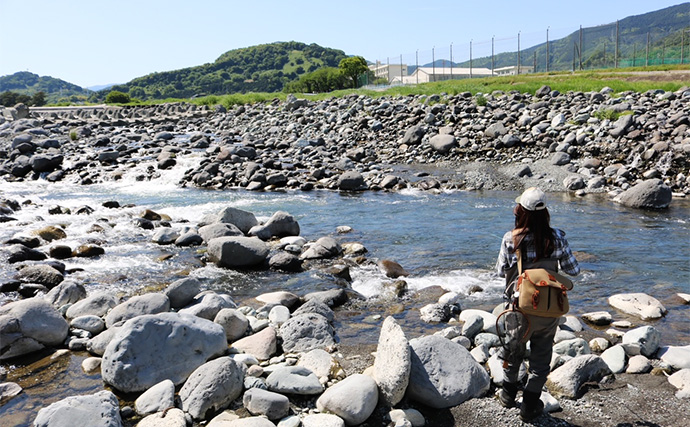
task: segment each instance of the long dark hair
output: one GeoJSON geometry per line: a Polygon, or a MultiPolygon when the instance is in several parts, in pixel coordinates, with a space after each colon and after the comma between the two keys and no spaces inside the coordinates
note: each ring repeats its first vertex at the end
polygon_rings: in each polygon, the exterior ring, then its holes
{"type": "Polygon", "coordinates": [[[537,259],[548,258],[553,252],[555,246],[554,242],[555,238],[553,229],[550,226],[550,214],[546,208],[540,210],[530,211],[526,209],[519,204],[517,204],[514,210],[515,218],[515,231],[513,234],[513,248],[518,249],[525,236],[529,234],[533,235],[537,259]]]}

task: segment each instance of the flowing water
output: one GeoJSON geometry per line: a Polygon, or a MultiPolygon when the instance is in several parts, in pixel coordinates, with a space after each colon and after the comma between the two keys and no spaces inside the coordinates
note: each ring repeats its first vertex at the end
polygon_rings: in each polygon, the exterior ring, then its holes
{"type": "MultiPolygon", "coordinates": [[[[18,221],[0,224],[0,241],[53,223],[65,227],[68,238],[59,242],[73,247],[89,241],[103,246],[106,254],[94,259],[73,258],[64,261],[68,269],[83,269],[70,275],[87,286],[87,291],[107,290],[126,295],[160,287],[188,274],[200,279],[208,288],[230,293],[239,302],[268,291],[285,290],[300,294],[334,287],[333,281],[315,269],[294,275],[264,271],[238,272],[202,264],[197,249],[160,246],[151,242],[152,231],[134,227],[131,220],[147,208],[171,216],[173,228],[193,224],[229,205],[252,212],[260,218],[267,218],[278,210],[287,211],[298,219],[302,236],[311,241],[325,235],[335,236],[342,242],[360,242],[368,249],[367,258],[373,260],[391,259],[401,264],[411,275],[405,280],[412,291],[436,285],[465,295],[462,307],[492,309],[501,299],[503,280],[495,275],[493,269],[503,233],[512,227],[515,192],[454,192],[435,194],[420,192],[341,194],[327,191],[250,193],[240,190],[219,191],[177,187],[177,183],[184,170],[200,160],[193,155],[152,181],[138,181],[134,179],[152,163],[140,162],[120,180],[86,187],[68,183],[49,184],[41,180],[21,183],[0,182],[0,196],[26,203],[14,216],[18,221]],[[47,210],[55,204],[75,210],[84,204],[96,209],[92,215],[50,215],[47,210]],[[135,206],[107,210],[100,205],[108,199],[135,206]],[[336,227],[344,225],[354,228],[350,234],[336,235],[336,227]],[[99,233],[88,232],[95,222],[105,229],[99,233]],[[477,284],[483,291],[469,294],[469,290],[477,284]]],[[[630,320],[634,325],[651,324],[661,330],[663,344],[690,345],[690,308],[674,295],[679,292],[690,293],[690,200],[674,200],[670,208],[662,211],[635,210],[618,206],[603,196],[572,197],[566,194],[548,194],[552,226],[564,229],[583,270],[569,295],[572,315],[603,310],[611,312],[616,320],[630,320]],[[621,314],[607,304],[607,296],[627,292],[643,292],[658,298],[670,312],[663,319],[647,322],[621,314]]],[[[379,311],[349,312],[349,319],[366,327],[337,329],[342,341],[369,343],[376,342],[378,325],[370,315],[395,313],[412,336],[440,328],[421,324],[414,302],[392,310],[399,302],[385,296],[384,284],[389,282],[372,262],[352,269],[352,289],[378,302],[379,311]]],[[[0,413],[36,412],[41,406],[67,396],[101,389],[100,378],[84,376],[78,366],[85,355],[67,355],[68,361],[47,364],[63,366],[46,387],[30,392],[32,385],[44,382],[21,372],[12,364],[8,378],[22,379],[25,394],[0,408],[0,413]]],[[[16,268],[0,260],[0,282],[13,278],[16,268]]],[[[0,306],[17,296],[0,294],[0,306]]]]}

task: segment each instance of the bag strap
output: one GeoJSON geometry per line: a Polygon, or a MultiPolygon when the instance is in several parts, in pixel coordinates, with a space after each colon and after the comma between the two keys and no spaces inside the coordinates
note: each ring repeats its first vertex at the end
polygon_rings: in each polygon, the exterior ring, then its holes
{"type": "Polygon", "coordinates": [[[522,255],[520,249],[516,249],[515,253],[517,257],[518,271],[518,275],[521,275],[522,273],[522,255]]]}

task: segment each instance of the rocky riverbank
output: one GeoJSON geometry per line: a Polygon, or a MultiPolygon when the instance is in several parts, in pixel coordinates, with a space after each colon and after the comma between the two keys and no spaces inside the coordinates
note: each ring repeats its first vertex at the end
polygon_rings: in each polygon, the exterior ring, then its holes
{"type": "Polygon", "coordinates": [[[45,178],[50,181],[68,180],[85,185],[119,179],[138,162],[151,161],[151,167],[136,178],[146,180],[176,166],[180,157],[194,151],[204,153],[199,165],[186,170],[179,184],[220,189],[239,187],[255,192],[285,189],[396,190],[412,187],[428,190],[461,189],[520,189],[532,181],[553,191],[609,192],[614,196],[642,181],[656,179],[664,188],[662,197],[649,201],[632,201],[650,207],[663,207],[669,204],[672,193],[680,197],[690,193],[688,154],[690,150],[688,109],[689,89],[615,94],[609,89],[591,93],[571,92],[564,94],[544,86],[535,96],[516,92],[475,95],[470,94],[372,98],[356,95],[315,102],[289,96],[287,101],[241,106],[231,110],[179,104],[150,107],[90,109],[31,113],[28,109],[6,110],[0,120],[0,174],[9,180],[45,178]],[[437,176],[433,169],[450,172],[437,176]]]}

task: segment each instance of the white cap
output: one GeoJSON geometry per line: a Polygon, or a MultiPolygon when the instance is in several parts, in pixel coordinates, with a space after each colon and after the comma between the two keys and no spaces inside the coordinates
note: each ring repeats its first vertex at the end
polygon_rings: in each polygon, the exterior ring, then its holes
{"type": "Polygon", "coordinates": [[[541,210],[546,209],[545,197],[545,193],[541,189],[534,187],[530,187],[523,192],[520,196],[515,199],[515,202],[519,204],[524,208],[530,211],[541,210]]]}

